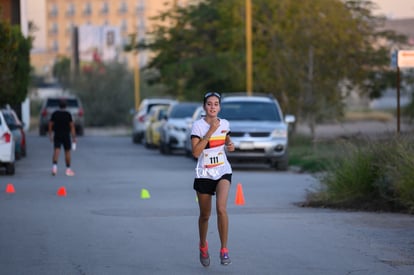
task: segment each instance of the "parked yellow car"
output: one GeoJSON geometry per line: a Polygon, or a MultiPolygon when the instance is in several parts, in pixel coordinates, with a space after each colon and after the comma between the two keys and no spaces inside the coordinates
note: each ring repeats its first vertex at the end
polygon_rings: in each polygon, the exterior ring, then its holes
{"type": "Polygon", "coordinates": [[[148,113],[145,134],[145,145],[148,149],[149,148],[159,147],[160,143],[160,130],[162,126],[165,121],[165,117],[169,106],[163,105],[158,105],[151,108],[149,115],[148,113]]]}

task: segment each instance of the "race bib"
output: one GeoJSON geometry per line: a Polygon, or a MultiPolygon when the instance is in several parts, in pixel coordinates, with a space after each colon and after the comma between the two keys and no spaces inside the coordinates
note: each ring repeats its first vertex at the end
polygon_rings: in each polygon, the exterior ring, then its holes
{"type": "Polygon", "coordinates": [[[219,150],[210,150],[207,152],[203,152],[203,168],[208,168],[206,169],[217,167],[223,165],[225,162],[225,152],[224,152],[221,147],[219,150]]]}

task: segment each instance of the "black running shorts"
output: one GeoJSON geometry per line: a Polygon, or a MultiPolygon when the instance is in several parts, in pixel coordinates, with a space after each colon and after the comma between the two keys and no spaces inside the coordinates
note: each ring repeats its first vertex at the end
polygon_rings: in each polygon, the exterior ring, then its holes
{"type": "Polygon", "coordinates": [[[63,145],[63,147],[65,151],[69,151],[71,148],[71,139],[69,135],[64,137],[56,136],[54,138],[54,148],[61,148],[63,145]]]}
{"type": "Polygon", "coordinates": [[[209,179],[203,178],[195,178],[194,180],[193,189],[200,193],[205,194],[215,195],[217,185],[221,179],[225,179],[229,181],[231,185],[231,182],[232,174],[224,174],[222,177],[216,180],[209,179]]]}

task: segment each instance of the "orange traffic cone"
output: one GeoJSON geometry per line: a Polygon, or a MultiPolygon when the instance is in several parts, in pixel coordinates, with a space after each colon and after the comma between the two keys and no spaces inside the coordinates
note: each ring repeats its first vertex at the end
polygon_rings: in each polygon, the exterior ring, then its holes
{"type": "Polygon", "coordinates": [[[6,193],[15,193],[15,189],[13,185],[14,184],[8,183],[6,187],[6,193]]]}
{"type": "Polygon", "coordinates": [[[237,186],[235,202],[236,205],[244,205],[245,203],[244,195],[243,194],[242,186],[239,182],[237,185],[237,186]]]}
{"type": "Polygon", "coordinates": [[[62,186],[62,187],[59,188],[57,192],[57,195],[60,196],[65,196],[67,195],[66,188],[62,186]]]}

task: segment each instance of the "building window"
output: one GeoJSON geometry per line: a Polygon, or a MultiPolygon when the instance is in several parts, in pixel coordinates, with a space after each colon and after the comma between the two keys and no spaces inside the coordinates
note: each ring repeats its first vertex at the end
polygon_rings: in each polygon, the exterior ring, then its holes
{"type": "Polygon", "coordinates": [[[57,17],[58,13],[58,8],[56,4],[52,4],[52,5],[49,11],[49,16],[52,17],[57,17]]]}
{"type": "Polygon", "coordinates": [[[89,2],[85,3],[85,5],[83,11],[83,15],[84,15],[88,16],[91,15],[92,11],[92,8],[90,3],[89,2]]]}
{"type": "Polygon", "coordinates": [[[127,24],[127,20],[123,19],[121,23],[120,28],[122,32],[126,32],[127,30],[127,26],[128,28],[127,24]]]}
{"type": "Polygon", "coordinates": [[[72,48],[72,41],[70,40],[69,39],[66,43],[66,52],[71,52],[72,48]]]}
{"type": "Polygon", "coordinates": [[[75,7],[73,3],[69,3],[66,11],[66,15],[69,16],[74,16],[75,12],[75,7]]]}
{"type": "Polygon", "coordinates": [[[52,23],[49,30],[49,34],[52,35],[56,35],[58,32],[58,25],[55,21],[54,23],[52,23]]]}
{"type": "Polygon", "coordinates": [[[66,28],[66,32],[67,34],[71,34],[72,30],[73,26],[74,28],[74,23],[72,22],[68,22],[66,28]]]}
{"type": "Polygon", "coordinates": [[[57,40],[54,40],[53,43],[52,47],[52,51],[58,52],[59,48],[59,44],[57,40]]]}
{"type": "Polygon", "coordinates": [[[135,10],[137,15],[143,14],[145,11],[145,5],[143,1],[142,1],[138,4],[137,5],[135,10]]]}
{"type": "Polygon", "coordinates": [[[145,29],[146,26],[145,19],[144,17],[139,17],[137,20],[137,28],[140,29],[145,29]]]}
{"type": "Polygon", "coordinates": [[[108,14],[109,12],[109,7],[108,2],[104,2],[102,3],[101,14],[108,14]]]}
{"type": "Polygon", "coordinates": [[[121,14],[127,13],[128,9],[127,4],[124,0],[123,2],[121,2],[120,6],[118,11],[120,12],[118,13],[123,13],[121,14]]]}

